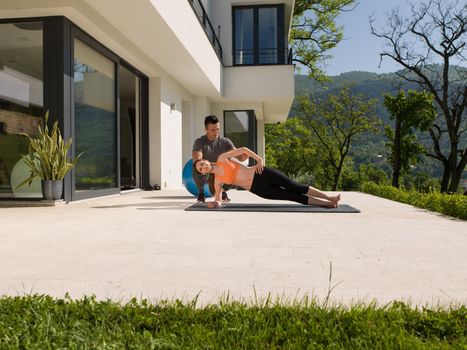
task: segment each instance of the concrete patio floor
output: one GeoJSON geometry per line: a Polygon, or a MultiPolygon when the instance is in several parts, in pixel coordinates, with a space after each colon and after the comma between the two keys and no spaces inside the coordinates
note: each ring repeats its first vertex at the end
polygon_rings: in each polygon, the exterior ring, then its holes
{"type": "MultiPolygon", "coordinates": [[[[328,294],[330,267],[332,261],[332,286],[338,284],[330,294],[331,301],[345,303],[377,301],[379,305],[395,300],[424,305],[467,304],[467,222],[453,219],[406,205],[361,193],[342,192],[342,202],[360,209],[360,214],[310,213],[188,212],[183,209],[195,202],[184,190],[136,192],[53,207],[0,208],[0,295],[47,294],[61,298],[68,292],[73,299],[93,294],[99,299],[110,298],[117,301],[125,301],[132,297],[155,300],[181,298],[189,301],[198,294],[200,304],[218,301],[221,296],[249,301],[270,295],[282,297],[283,302],[307,295],[323,300],[328,294]]],[[[245,191],[230,191],[231,199],[238,203],[255,203],[263,200],[245,191]]]]}

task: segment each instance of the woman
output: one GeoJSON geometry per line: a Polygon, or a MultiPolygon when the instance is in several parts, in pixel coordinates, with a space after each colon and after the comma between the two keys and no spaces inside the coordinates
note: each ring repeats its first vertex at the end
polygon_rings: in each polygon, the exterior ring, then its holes
{"type": "Polygon", "coordinates": [[[193,168],[197,173],[204,175],[210,173],[215,175],[213,189],[210,191],[215,193],[215,201],[207,203],[209,208],[215,208],[222,205],[221,196],[223,184],[237,185],[263,198],[294,201],[306,205],[336,208],[340,199],[340,195],[333,196],[329,196],[313,187],[299,184],[292,180],[276,169],[264,167],[262,158],[252,151],[245,147],[243,147],[223,153],[218,158],[216,163],[212,163],[204,159],[194,161],[193,168]],[[256,165],[252,167],[248,167],[235,160],[236,156],[245,155],[256,160],[256,165]]]}

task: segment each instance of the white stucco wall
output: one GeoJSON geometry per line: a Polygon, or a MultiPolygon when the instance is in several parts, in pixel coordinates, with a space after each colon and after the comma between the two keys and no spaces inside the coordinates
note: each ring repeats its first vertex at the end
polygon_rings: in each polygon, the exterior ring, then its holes
{"type": "Polygon", "coordinates": [[[258,155],[262,157],[265,161],[265,137],[264,133],[265,125],[264,120],[257,120],[257,147],[258,155]]]}
{"type": "Polygon", "coordinates": [[[193,125],[193,136],[194,138],[193,140],[206,133],[205,132],[204,121],[205,117],[211,114],[211,104],[206,96],[195,96],[195,107],[194,112],[195,112],[193,120],[194,124],[193,125]]]}
{"type": "Polygon", "coordinates": [[[192,157],[192,147],[195,140],[199,137],[205,134],[204,121],[204,117],[211,114],[211,103],[206,96],[197,96],[190,100],[184,100],[182,104],[182,164],[184,165],[192,157]]]}
{"type": "Polygon", "coordinates": [[[247,104],[261,101],[265,121],[270,122],[285,121],[287,117],[294,98],[294,65],[270,65],[268,66],[226,67],[224,70],[224,95],[225,103],[229,103],[238,102],[247,104]]]}
{"type": "Polygon", "coordinates": [[[226,67],[232,65],[232,16],[230,0],[216,0],[211,2],[210,6],[211,20],[212,24],[216,32],[219,36],[219,40],[221,44],[223,51],[223,62],[226,67]]]}
{"type": "Polygon", "coordinates": [[[197,104],[197,98],[193,97],[180,85],[169,76],[150,79],[150,90],[154,88],[155,92],[150,94],[150,100],[155,99],[150,104],[149,118],[150,124],[150,184],[159,184],[162,189],[176,189],[182,187],[182,172],[184,164],[191,156],[191,147],[198,134],[194,132],[197,121],[196,110],[201,111],[201,107],[210,108],[207,99],[201,100],[205,103],[197,104]]]}
{"type": "Polygon", "coordinates": [[[189,101],[183,100],[182,103],[182,162],[183,166],[190,158],[191,152],[191,144],[193,125],[193,103],[189,101]]]}
{"type": "MultiPolygon", "coordinates": [[[[222,65],[204,31],[187,0],[149,0],[180,43],[182,48],[190,54],[187,58],[195,61],[202,71],[214,90],[208,92],[208,89],[199,87],[199,90],[204,90],[202,94],[208,94],[214,92],[221,95],[222,71],[222,65]]],[[[170,74],[179,80],[188,80],[190,85],[197,86],[196,79],[189,79],[192,75],[185,65],[178,64],[177,67],[178,72],[169,71],[170,74]]],[[[171,57],[166,57],[169,59],[168,66],[179,59],[176,55],[171,57]]],[[[172,41],[167,41],[167,47],[169,48],[179,44],[172,41]]],[[[158,40],[165,40],[161,36],[158,40]]],[[[190,93],[196,93],[192,89],[190,93]]]]}

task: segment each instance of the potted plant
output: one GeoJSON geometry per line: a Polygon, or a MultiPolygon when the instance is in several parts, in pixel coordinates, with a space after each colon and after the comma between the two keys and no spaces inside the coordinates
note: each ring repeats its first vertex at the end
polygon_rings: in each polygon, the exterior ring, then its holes
{"type": "Polygon", "coordinates": [[[73,160],[67,157],[68,151],[72,143],[71,137],[66,143],[62,137],[58,125],[58,121],[54,122],[53,127],[50,133],[47,125],[49,114],[47,110],[44,120],[45,121],[43,129],[39,121],[37,128],[37,135],[32,137],[24,132],[19,134],[29,139],[28,155],[22,155],[22,159],[29,168],[30,172],[30,177],[20,183],[17,187],[23,186],[27,183],[30,185],[36,176],[41,179],[41,183],[43,198],[47,200],[54,200],[62,198],[63,186],[63,180],[65,176],[76,164],[81,154],[80,154],[73,160]]]}

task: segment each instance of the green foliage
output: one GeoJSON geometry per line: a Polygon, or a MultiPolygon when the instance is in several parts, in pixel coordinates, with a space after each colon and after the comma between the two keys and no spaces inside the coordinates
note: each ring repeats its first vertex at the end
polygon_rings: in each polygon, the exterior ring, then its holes
{"type": "MultiPolygon", "coordinates": [[[[362,94],[354,94],[349,87],[343,89],[334,95],[328,95],[324,100],[314,101],[304,96],[299,98],[300,102],[296,117],[288,119],[285,123],[277,124],[266,124],[265,128],[266,146],[266,161],[269,166],[277,168],[286,174],[304,183],[312,184],[322,189],[335,189],[339,184],[342,171],[348,175],[341,185],[346,189],[357,189],[365,178],[363,174],[358,175],[358,178],[351,179],[353,164],[349,156],[352,145],[357,141],[361,135],[377,133],[381,123],[374,113],[374,101],[368,101],[362,94]]],[[[373,150],[368,150],[374,159],[378,159],[373,150]]]]}
{"type": "Polygon", "coordinates": [[[385,144],[390,153],[389,152],[388,159],[394,170],[396,159],[395,153],[398,152],[399,166],[402,174],[408,173],[411,167],[415,166],[421,162],[425,148],[418,140],[417,136],[413,134],[407,134],[402,136],[399,141],[397,147],[395,144],[394,129],[388,125],[384,128],[384,133],[388,140],[385,144]]]}
{"type": "Polygon", "coordinates": [[[436,112],[433,106],[434,96],[430,93],[426,91],[422,91],[408,90],[406,93],[404,90],[400,90],[395,96],[389,94],[385,94],[384,99],[384,104],[390,113],[391,119],[395,120],[399,117],[401,118],[403,135],[404,134],[410,133],[414,128],[426,131],[431,127],[436,116],[436,112]]]}
{"type": "Polygon", "coordinates": [[[313,133],[316,139],[319,144],[319,148],[322,159],[326,164],[323,168],[330,167],[330,172],[326,175],[331,178],[333,182],[333,190],[337,189],[343,167],[344,168],[347,157],[353,142],[362,134],[369,132],[378,132],[381,122],[376,116],[374,109],[375,101],[367,99],[364,95],[356,93],[349,87],[345,87],[335,95],[328,95],[326,100],[314,101],[309,98],[304,96],[299,99],[298,117],[303,119],[304,123],[313,133]]]}
{"type": "MultiPolygon", "coordinates": [[[[395,84],[405,90],[420,88],[414,83],[404,81],[399,75],[404,73],[402,70],[394,73],[380,74],[365,72],[349,72],[331,77],[331,81],[324,83],[319,83],[305,76],[295,75],[295,98],[288,118],[298,116],[299,96],[304,95],[323,100],[327,99],[327,95],[335,95],[345,86],[352,84],[354,91],[362,94],[369,99],[375,99],[376,103],[375,107],[378,118],[382,121],[383,125],[392,124],[388,110],[384,106],[384,96],[389,92],[393,91],[395,84]]],[[[382,155],[379,160],[389,158],[390,149],[386,148],[387,139],[384,133],[366,133],[353,144],[349,154],[357,165],[364,163],[377,163],[376,155],[382,155]]],[[[417,170],[422,169],[433,177],[441,177],[443,173],[442,164],[437,160],[422,153],[417,152],[419,161],[416,166],[417,170]]],[[[414,134],[418,143],[426,149],[432,148],[433,142],[428,132],[416,130],[414,134]]],[[[460,75],[467,73],[467,68],[451,65],[448,75],[450,81],[456,81],[460,75]]],[[[440,152],[448,155],[450,148],[449,139],[444,135],[439,141],[440,152]]],[[[442,66],[436,65],[431,68],[434,73],[442,75],[442,66]]],[[[461,147],[467,145],[467,138],[463,136],[459,139],[461,147]]],[[[388,173],[392,169],[388,162],[384,166],[388,173]]],[[[446,131],[446,126],[442,124],[441,129],[446,131]]]]}
{"type": "Polygon", "coordinates": [[[327,79],[321,65],[324,61],[330,57],[328,52],[335,47],[343,39],[343,27],[336,25],[335,21],[338,15],[344,11],[352,10],[356,3],[356,0],[296,0],[294,7],[294,14],[292,22],[290,37],[291,44],[293,51],[293,60],[308,68],[310,77],[314,79],[322,81],[327,79]]]}
{"type": "Polygon", "coordinates": [[[80,183],[83,184],[110,184],[114,183],[114,179],[113,179],[110,177],[95,177],[97,178],[89,177],[81,177],[80,179],[80,183]]]}
{"type": "Polygon", "coordinates": [[[301,174],[309,172],[312,168],[316,154],[316,149],[312,143],[310,143],[311,137],[311,131],[305,127],[300,119],[294,118],[289,118],[286,122],[278,124],[265,124],[266,153],[266,163],[270,166],[280,170],[289,176],[295,178],[301,174]]]}
{"type": "Polygon", "coordinates": [[[407,176],[403,176],[403,183],[404,189],[413,190],[420,192],[428,193],[429,192],[440,191],[440,180],[433,178],[425,172],[416,172],[407,176]]]}
{"type": "Polygon", "coordinates": [[[389,160],[394,170],[393,177],[393,185],[399,187],[399,179],[400,173],[407,173],[411,166],[416,165],[420,160],[420,154],[424,151],[424,147],[419,143],[415,134],[415,130],[428,131],[432,125],[436,117],[436,112],[433,105],[434,97],[432,94],[425,91],[420,91],[408,90],[407,94],[405,90],[401,90],[394,96],[385,93],[384,100],[384,105],[390,113],[391,119],[395,121],[395,127],[386,126],[385,132],[387,137],[390,141],[386,144],[390,151],[390,155],[389,160]]]}
{"type": "Polygon", "coordinates": [[[421,208],[440,213],[465,220],[467,220],[467,196],[459,194],[451,194],[432,192],[426,193],[422,193],[412,190],[409,191],[400,189],[390,186],[379,185],[372,183],[365,183],[362,188],[364,192],[411,205],[421,208]]]}
{"type": "MultiPolygon", "coordinates": [[[[8,178],[15,165],[21,157],[20,154],[28,151],[28,142],[25,138],[18,135],[10,134],[4,134],[0,136],[0,171],[4,170],[3,171],[7,174],[8,178]]],[[[7,190],[10,191],[10,189],[7,190]]]]}
{"type": "Polygon", "coordinates": [[[306,299],[286,305],[268,300],[250,305],[238,302],[223,302],[198,308],[196,302],[186,303],[177,300],[172,302],[163,301],[154,305],[144,300],[140,302],[133,300],[126,304],[117,304],[110,301],[98,301],[93,297],[80,300],[56,299],[46,296],[35,295],[23,297],[3,297],[0,301],[0,348],[5,349],[313,349],[438,349],[465,348],[467,344],[467,333],[466,329],[467,310],[465,306],[433,309],[427,307],[413,308],[399,301],[378,309],[375,305],[356,305],[348,307],[334,306],[320,306],[313,300],[306,299]]]}
{"type": "Polygon", "coordinates": [[[28,155],[22,155],[23,162],[30,168],[30,176],[16,187],[24,186],[27,182],[29,186],[37,175],[42,180],[62,180],[65,176],[75,165],[81,155],[79,155],[72,161],[67,157],[67,153],[72,143],[71,137],[66,143],[62,138],[60,130],[58,127],[58,121],[54,122],[53,127],[50,133],[47,125],[49,113],[47,112],[44,119],[44,127],[43,129],[40,122],[37,127],[37,135],[33,137],[24,133],[19,134],[29,139],[28,155]]]}
{"type": "Polygon", "coordinates": [[[344,170],[342,175],[341,186],[342,190],[347,191],[351,191],[360,190],[365,183],[370,182],[378,184],[385,185],[389,184],[387,175],[385,171],[376,167],[374,164],[361,164],[356,171],[349,167],[344,170]]]}

